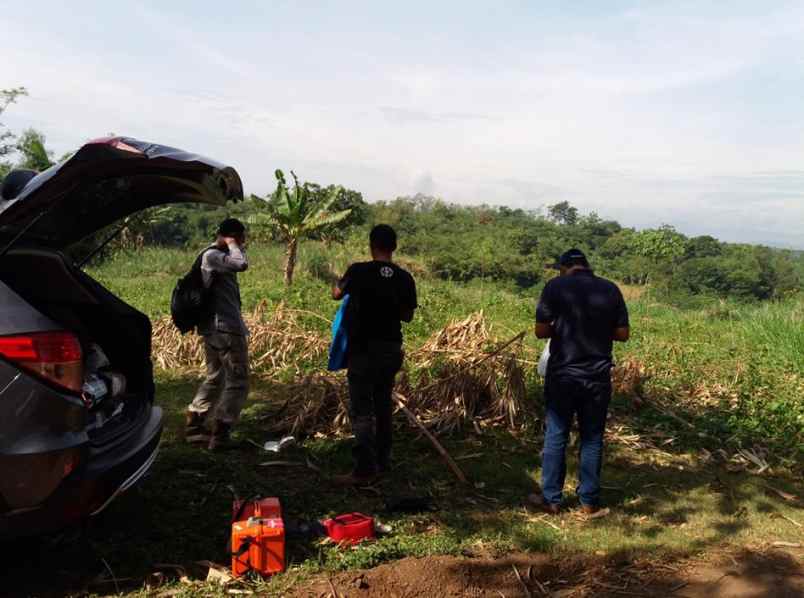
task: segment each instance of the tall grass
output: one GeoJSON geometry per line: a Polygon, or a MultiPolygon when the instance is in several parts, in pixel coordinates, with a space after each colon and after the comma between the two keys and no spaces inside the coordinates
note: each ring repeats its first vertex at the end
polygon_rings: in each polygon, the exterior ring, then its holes
{"type": "MultiPolygon", "coordinates": [[[[780,303],[752,304],[700,300],[695,308],[678,307],[651,293],[630,293],[632,340],[614,349],[617,362],[630,360],[642,363],[650,374],[646,390],[682,411],[710,434],[738,443],[759,443],[791,450],[799,457],[804,454],[804,297],[780,303]]],[[[364,248],[354,245],[329,247],[311,241],[301,245],[296,277],[292,288],[285,288],[282,281],[283,246],[258,244],[249,248],[250,269],[239,277],[245,310],[265,300],[270,308],[281,302],[331,318],[336,307],[329,296],[329,274],[341,274],[351,261],[367,259],[364,248]]],[[[408,347],[418,347],[434,332],[454,320],[483,309],[492,326],[492,334],[502,340],[531,327],[539,289],[524,292],[486,281],[458,284],[418,275],[417,280],[420,307],[413,322],[404,328],[408,347]]],[[[91,270],[91,275],[152,318],[168,314],[170,294],[176,279],[189,269],[197,251],[148,248],[138,252],[122,253],[91,270]]],[[[327,322],[312,316],[303,322],[311,329],[327,335],[327,322]]],[[[417,275],[421,270],[415,260],[402,255],[398,259],[417,275]]],[[[526,343],[536,356],[543,343],[528,333],[526,343]]]]}
{"type": "Polygon", "coordinates": [[[741,333],[744,337],[755,339],[757,346],[768,352],[767,359],[804,376],[804,302],[788,302],[767,304],[756,307],[743,308],[743,316],[737,325],[742,328],[741,333]]]}

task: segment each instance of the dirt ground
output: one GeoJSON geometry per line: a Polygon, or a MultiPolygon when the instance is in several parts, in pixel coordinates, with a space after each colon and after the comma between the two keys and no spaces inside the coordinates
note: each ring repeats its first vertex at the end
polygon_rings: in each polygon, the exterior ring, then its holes
{"type": "Polygon", "coordinates": [[[501,598],[550,596],[554,598],[608,597],[635,596],[693,598],[795,598],[804,596],[803,549],[759,549],[725,553],[704,561],[677,563],[663,563],[620,560],[616,557],[557,561],[544,554],[517,553],[498,558],[429,557],[404,559],[368,570],[347,572],[317,578],[295,589],[289,596],[296,598],[362,597],[370,598],[454,597],[501,598]]]}

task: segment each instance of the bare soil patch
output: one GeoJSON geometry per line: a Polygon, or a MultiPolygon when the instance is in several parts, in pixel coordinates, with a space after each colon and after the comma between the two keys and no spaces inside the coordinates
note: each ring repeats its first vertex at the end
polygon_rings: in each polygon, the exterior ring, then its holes
{"type": "Polygon", "coordinates": [[[370,569],[319,576],[286,594],[295,598],[328,598],[337,594],[340,598],[488,597],[550,596],[556,598],[614,597],[631,596],[676,596],[682,598],[791,598],[804,596],[804,569],[800,550],[746,550],[740,552],[710,556],[705,560],[655,562],[616,556],[593,558],[556,558],[545,554],[515,553],[497,558],[439,556],[420,558],[407,558],[370,569]]]}

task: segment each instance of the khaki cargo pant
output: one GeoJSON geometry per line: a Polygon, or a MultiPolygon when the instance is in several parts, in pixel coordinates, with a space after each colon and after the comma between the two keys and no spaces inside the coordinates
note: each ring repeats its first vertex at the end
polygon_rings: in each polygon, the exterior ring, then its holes
{"type": "Polygon", "coordinates": [[[244,336],[218,332],[203,337],[207,372],[206,378],[198,390],[194,399],[187,409],[192,412],[212,415],[215,420],[229,424],[236,423],[248,394],[249,382],[249,368],[247,338],[244,336]]]}

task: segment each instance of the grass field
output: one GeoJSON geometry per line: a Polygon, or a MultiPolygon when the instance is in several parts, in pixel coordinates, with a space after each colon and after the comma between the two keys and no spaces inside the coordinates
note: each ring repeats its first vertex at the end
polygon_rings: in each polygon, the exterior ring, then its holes
{"type": "MultiPolygon", "coordinates": [[[[632,340],[614,347],[617,362],[634,361],[646,369],[645,391],[688,414],[700,432],[712,434],[736,447],[757,444],[773,449],[776,457],[791,464],[804,454],[804,298],[781,303],[743,304],[715,300],[701,301],[696,309],[684,309],[663,301],[662,297],[639,288],[624,288],[631,316],[632,340]]],[[[405,328],[407,347],[416,347],[449,322],[482,309],[500,340],[531,329],[538,290],[520,291],[481,281],[462,285],[419,276],[418,285],[420,307],[413,322],[405,328]]],[[[326,269],[342,273],[351,260],[364,259],[362,247],[337,246],[328,253],[324,247],[311,242],[301,247],[295,284],[286,290],[281,281],[283,258],[280,246],[254,247],[250,253],[252,268],[240,278],[244,307],[247,311],[263,300],[273,307],[281,302],[331,319],[337,305],[329,299],[329,285],[314,274],[326,269]]],[[[112,290],[153,318],[168,314],[170,292],[176,279],[184,273],[194,257],[190,251],[148,249],[135,255],[124,254],[94,270],[93,274],[112,290]]],[[[312,330],[328,334],[326,319],[310,317],[304,321],[312,330]]],[[[543,343],[528,333],[525,344],[537,355],[543,343]]],[[[417,264],[400,255],[400,261],[417,274],[417,264]]],[[[312,369],[321,369],[322,363],[307,364],[312,369]]],[[[536,393],[540,384],[534,377],[532,384],[536,393]]]]}
{"type": "MultiPolygon", "coordinates": [[[[112,593],[183,595],[227,595],[225,590],[199,582],[179,583],[174,569],[166,568],[168,584],[156,590],[143,590],[143,581],[163,563],[177,564],[198,575],[200,559],[224,563],[233,486],[240,495],[279,495],[289,519],[314,519],[354,510],[378,515],[393,532],[357,550],[344,550],[299,537],[289,541],[289,571],[267,582],[252,582],[245,590],[276,595],[320,572],[369,567],[397,558],[438,554],[496,556],[512,551],[541,551],[562,560],[578,557],[637,560],[668,566],[689,557],[746,546],[763,546],[773,541],[801,542],[802,503],[782,495],[804,496],[802,457],[804,453],[804,303],[742,305],[712,301],[694,310],[678,308],[641,289],[625,289],[632,318],[632,342],[617,347],[616,361],[644,370],[639,396],[615,396],[604,474],[604,501],[613,511],[607,518],[589,521],[570,513],[552,521],[528,512],[521,505],[538,478],[540,440],[538,415],[527,429],[516,435],[498,430],[469,431],[441,439],[472,480],[471,487],[459,485],[428,444],[399,420],[394,474],[370,491],[338,489],[328,483],[328,475],[346,470],[350,463],[349,438],[311,438],[280,459],[296,462],[310,461],[323,470],[321,476],[305,467],[260,465],[274,459],[250,445],[234,454],[214,455],[186,446],[181,439],[183,410],[200,378],[169,371],[157,371],[157,401],[166,411],[167,423],[160,457],[147,481],[108,510],[75,545],[36,546],[35,557],[13,561],[3,582],[23,594],[112,593]],[[384,512],[385,500],[406,495],[431,496],[434,511],[404,516],[384,512]],[[755,476],[732,457],[746,447],[768,460],[771,471],[755,476]],[[633,439],[662,438],[648,448],[633,439]],[[46,579],[38,573],[55,561],[46,579]]],[[[421,277],[418,281],[421,308],[406,332],[406,343],[413,348],[450,321],[482,309],[500,340],[531,328],[537,291],[522,292],[483,282],[461,285],[421,277]]],[[[303,245],[295,285],[288,291],[281,285],[282,257],[280,247],[252,248],[250,270],[240,278],[246,310],[265,300],[271,308],[280,302],[330,318],[336,308],[319,273],[327,267],[339,272],[361,253],[358,247],[335,247],[331,258],[322,245],[303,245]]],[[[148,249],[135,254],[123,254],[93,269],[92,274],[113,291],[152,317],[166,315],[171,287],[192,261],[192,252],[148,249]]],[[[264,423],[248,408],[237,437],[262,443],[267,438],[264,423]]],[[[257,379],[250,401],[269,410],[279,407],[273,385],[257,379]]],[[[541,382],[529,371],[527,391],[539,414],[541,382]]],[[[326,335],[326,321],[310,316],[304,324],[326,335]]],[[[571,505],[575,461],[571,457],[567,487],[571,505]]],[[[537,356],[542,343],[529,334],[525,343],[537,356]]],[[[305,369],[323,368],[323,364],[305,363],[305,369]]]]}

